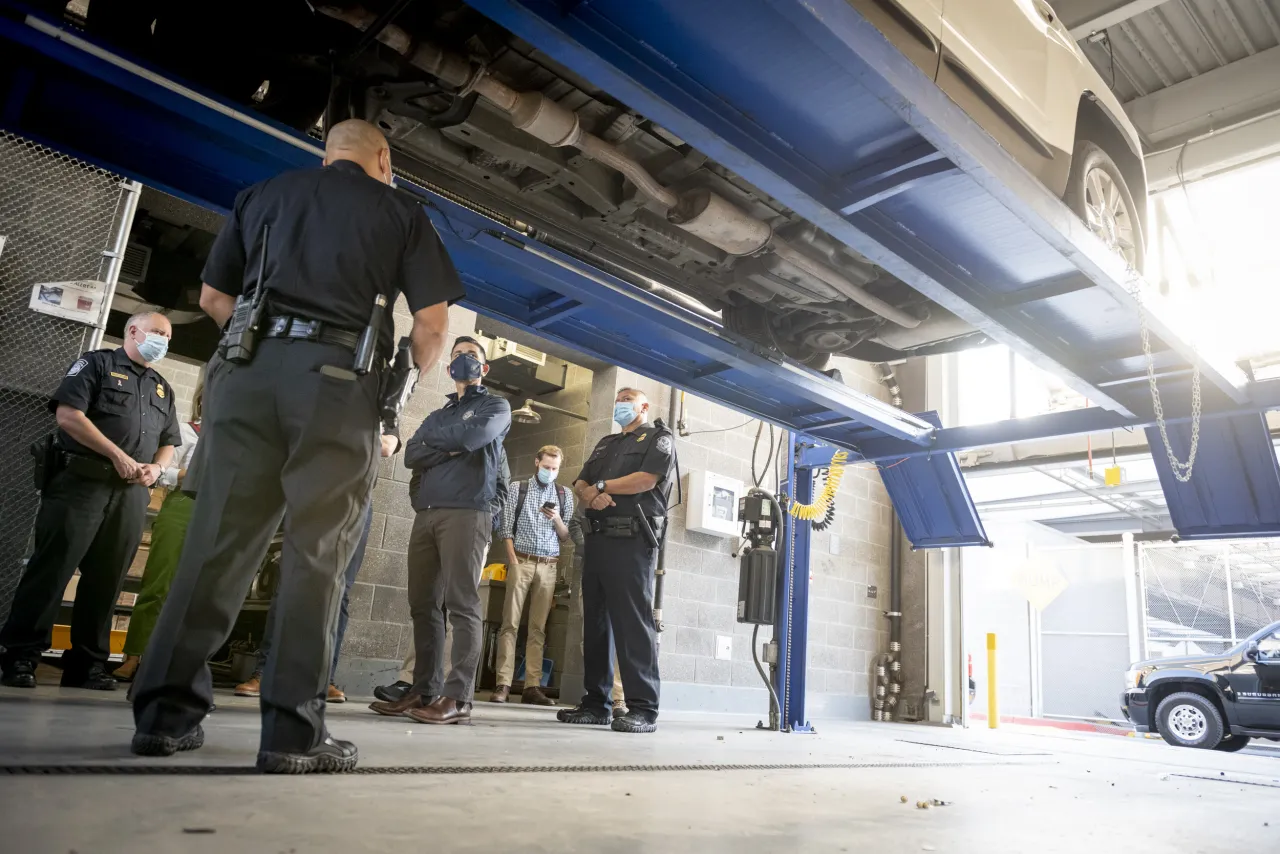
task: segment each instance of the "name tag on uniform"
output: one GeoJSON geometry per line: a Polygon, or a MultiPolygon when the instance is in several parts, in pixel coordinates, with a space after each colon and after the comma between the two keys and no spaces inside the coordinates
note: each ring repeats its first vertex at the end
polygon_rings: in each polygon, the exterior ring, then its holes
{"type": "Polygon", "coordinates": [[[129,375],[113,371],[111,371],[109,376],[123,380],[127,380],[130,379],[129,375]]]}

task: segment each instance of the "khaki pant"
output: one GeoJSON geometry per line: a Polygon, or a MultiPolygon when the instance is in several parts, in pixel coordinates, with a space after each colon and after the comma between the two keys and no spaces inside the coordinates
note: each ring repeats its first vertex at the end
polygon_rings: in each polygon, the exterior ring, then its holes
{"type": "Polygon", "coordinates": [[[496,683],[500,686],[510,686],[513,680],[515,665],[515,643],[526,600],[529,604],[529,613],[526,652],[526,673],[524,683],[526,687],[540,687],[545,643],[545,626],[554,602],[554,591],[557,575],[556,562],[543,562],[517,557],[516,566],[508,568],[502,626],[499,634],[496,665],[496,683]]]}

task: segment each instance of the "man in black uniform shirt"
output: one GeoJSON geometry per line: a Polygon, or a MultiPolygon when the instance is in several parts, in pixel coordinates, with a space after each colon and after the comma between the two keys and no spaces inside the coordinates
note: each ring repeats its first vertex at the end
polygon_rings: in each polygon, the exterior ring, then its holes
{"type": "Polygon", "coordinates": [[[46,475],[36,526],[34,550],[16,592],[9,617],[0,633],[2,684],[13,687],[36,687],[35,668],[42,652],[50,646],[53,628],[66,586],[77,568],[82,572],[76,591],[71,627],[72,648],[63,655],[62,686],[114,690],[114,681],[103,669],[109,655],[110,621],[123,579],[141,541],[149,498],[148,489],[170,462],[181,440],[171,388],[151,366],[164,357],[172,331],[168,319],[149,311],[128,319],[121,348],[86,353],[72,365],[48,404],[56,415],[60,465],[46,475]]]}
{"type": "Polygon", "coordinates": [[[653,427],[648,421],[649,402],[643,392],[627,388],[617,394],[613,417],[623,431],[601,439],[573,485],[585,508],[585,553],[582,571],[584,667],[585,694],[578,707],[558,713],[558,719],[569,724],[611,724],[612,652],[616,648],[628,713],[612,721],[613,730],[623,732],[653,732],[656,728],[660,686],[653,605],[653,582],[659,543],[664,533],[675,456],[672,435],[665,427],[653,427]]]}
{"type": "Polygon", "coordinates": [[[283,516],[287,516],[272,652],[262,678],[259,770],[280,773],[351,770],[358,760],[355,745],[329,737],[323,719],[342,575],[358,543],[378,459],[380,374],[392,350],[392,305],[402,291],[413,315],[413,359],[424,373],[432,369],[444,347],[448,304],[465,295],[460,280],[422,207],[393,191],[390,152],[380,132],[367,122],[352,120],[333,126],[327,139],[324,168],[287,172],[242,191],[213,247],[203,273],[202,308],[221,325],[231,319],[237,294],[264,286],[267,305],[262,337],[250,362],[220,361],[209,383],[216,392],[208,410],[200,445],[205,446],[196,507],[174,583],[140,668],[134,700],[136,754],[167,755],[203,744],[202,720],[212,699],[207,659],[226,641],[249,585],[283,516]],[[379,295],[387,300],[376,368],[363,376],[353,373],[353,350],[379,295]],[[256,281],[265,251],[264,282],[256,281]]]}

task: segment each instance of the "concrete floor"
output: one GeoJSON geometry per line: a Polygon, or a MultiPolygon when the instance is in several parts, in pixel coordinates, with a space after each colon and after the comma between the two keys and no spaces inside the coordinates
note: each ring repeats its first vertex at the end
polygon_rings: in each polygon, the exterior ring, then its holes
{"type": "Polygon", "coordinates": [[[754,719],[692,714],[666,714],[657,735],[630,736],[557,724],[550,709],[481,705],[472,727],[433,728],[375,716],[359,702],[330,707],[331,730],[360,744],[362,769],[406,772],[294,778],[264,777],[249,773],[258,741],[255,703],[220,694],[218,710],[206,720],[207,743],[203,750],[165,761],[128,755],[132,724],[122,691],[112,695],[43,687],[34,691],[0,691],[0,850],[37,854],[132,852],[309,852],[390,850],[401,845],[452,853],[503,851],[707,852],[932,851],[966,854],[1150,851],[1254,853],[1280,851],[1280,752],[1259,750],[1234,755],[1177,749],[1149,740],[1055,731],[948,729],[906,725],[820,723],[818,735],[781,735],[753,731],[754,719]],[[529,768],[646,765],[785,765],[808,766],[794,769],[628,770],[492,773],[484,767],[529,768]],[[96,767],[99,774],[13,774],[14,766],[67,764],[96,767]],[[147,766],[181,767],[183,774],[123,774],[147,766]],[[952,804],[921,811],[914,803],[935,797],[952,804]]]}

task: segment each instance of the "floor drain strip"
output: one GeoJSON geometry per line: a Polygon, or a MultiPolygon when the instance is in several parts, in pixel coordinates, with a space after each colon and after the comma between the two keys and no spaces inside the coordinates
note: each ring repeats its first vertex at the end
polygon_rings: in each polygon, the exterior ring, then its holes
{"type": "MultiPolygon", "coordinates": [[[[590,773],[813,770],[954,768],[1022,764],[1009,762],[908,762],[801,763],[756,764],[752,763],[698,764],[567,765],[559,766],[364,766],[349,772],[358,775],[453,775],[579,773],[590,773]]],[[[98,765],[74,764],[31,764],[27,765],[0,765],[0,776],[108,776],[119,775],[218,776],[240,776],[258,774],[253,767],[235,766],[128,764],[98,765]]]]}

